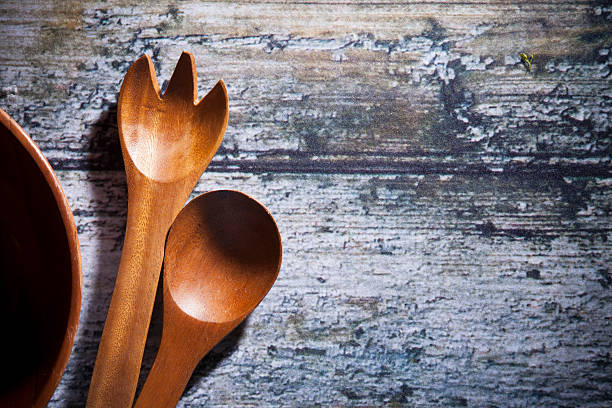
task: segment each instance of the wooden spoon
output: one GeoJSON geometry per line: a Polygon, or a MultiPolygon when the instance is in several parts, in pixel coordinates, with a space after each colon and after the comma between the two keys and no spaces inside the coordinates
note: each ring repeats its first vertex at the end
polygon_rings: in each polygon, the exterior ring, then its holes
{"type": "Polygon", "coordinates": [[[122,84],[118,104],[118,126],[128,185],[128,213],[125,240],[117,278],[98,352],[87,401],[87,407],[128,407],[132,405],[163,258],[164,244],[168,229],[218,148],[224,135],[228,119],[228,102],[226,89],[222,80],[197,104],[196,70],[193,55],[183,52],[162,98],[151,59],[146,55],[138,59],[129,69],[122,84]]]}
{"type": "Polygon", "coordinates": [[[171,227],[166,246],[163,285],[163,331],[159,350],[152,368],[136,403],[135,408],[170,407],[176,406],[193,371],[200,360],[224,337],[242,321],[261,301],[275,282],[280,268],[282,251],[280,234],[270,213],[259,203],[243,193],[232,191],[214,191],[200,196],[189,203],[181,212],[171,227]]]}

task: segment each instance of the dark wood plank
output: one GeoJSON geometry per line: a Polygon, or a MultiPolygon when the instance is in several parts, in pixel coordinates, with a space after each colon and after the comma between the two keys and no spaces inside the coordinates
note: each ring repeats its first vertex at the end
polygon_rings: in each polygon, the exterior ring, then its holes
{"type": "Polygon", "coordinates": [[[227,137],[212,168],[221,171],[229,169],[283,171],[292,168],[305,172],[366,172],[451,173],[513,169],[601,175],[609,175],[610,134],[610,10],[598,2],[416,2],[409,6],[397,3],[286,4],[162,4],[154,6],[129,6],[119,3],[52,3],[47,6],[28,6],[29,19],[19,18],[25,2],[6,2],[2,31],[5,44],[18,43],[3,54],[0,75],[2,79],[2,103],[43,148],[56,168],[120,169],[121,164],[115,138],[116,99],[122,77],[130,63],[145,52],[153,55],[163,85],[183,48],[196,54],[202,93],[219,77],[225,78],[230,92],[231,116],[227,137]],[[535,53],[532,72],[526,72],[518,53],[535,53]]]}

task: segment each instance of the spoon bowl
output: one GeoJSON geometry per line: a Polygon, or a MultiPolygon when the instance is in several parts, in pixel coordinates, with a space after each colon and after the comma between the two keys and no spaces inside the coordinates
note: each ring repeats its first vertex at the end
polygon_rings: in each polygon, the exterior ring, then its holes
{"type": "Polygon", "coordinates": [[[176,405],[197,363],[221,340],[246,318],[263,299],[274,283],[280,270],[282,254],[281,237],[273,218],[263,205],[246,195],[237,191],[221,190],[204,194],[191,201],[178,215],[170,230],[166,244],[163,285],[163,328],[161,344],[153,366],[137,401],[135,407],[170,407],[176,405]]]}
{"type": "Polygon", "coordinates": [[[273,219],[263,206],[244,194],[233,191],[216,191],[204,195],[193,201],[183,210],[172,225],[167,242],[164,265],[164,282],[167,286],[169,296],[184,313],[200,321],[222,323],[242,318],[252,310],[264,297],[275,281],[280,263],[280,237],[273,219]]]}

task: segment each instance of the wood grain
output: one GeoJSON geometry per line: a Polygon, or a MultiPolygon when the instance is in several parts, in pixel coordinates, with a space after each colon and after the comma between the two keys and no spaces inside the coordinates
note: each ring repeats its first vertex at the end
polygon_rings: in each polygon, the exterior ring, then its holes
{"type": "MultiPolygon", "coordinates": [[[[212,189],[239,188],[259,199],[274,213],[284,240],[284,263],[278,281],[243,329],[211,353],[198,368],[181,405],[379,405],[396,401],[407,404],[435,405],[463,398],[475,405],[535,405],[540,404],[571,405],[577,401],[599,405],[609,397],[607,377],[610,324],[610,179],[568,179],[568,184],[581,185],[580,196],[588,196],[589,208],[576,211],[562,185],[526,180],[521,176],[465,176],[329,175],[271,174],[254,175],[230,173],[207,173],[194,194],[212,189]]],[[[102,300],[87,303],[73,365],[56,396],[58,404],[78,401],[92,365],[106,302],[98,288],[112,284],[111,265],[118,260],[121,229],[125,208],[114,198],[121,195],[123,175],[117,172],[64,172],[59,173],[70,197],[75,197],[82,240],[85,270],[107,270],[106,274],[91,275],[85,297],[102,300]]],[[[154,314],[152,332],[159,342],[160,314],[154,314]]],[[[152,344],[142,366],[150,367],[157,345],[152,344]]]]}
{"type": "MultiPolygon", "coordinates": [[[[611,215],[611,10],[605,1],[588,1],[336,2],[275,3],[167,2],[139,6],[127,1],[38,3],[24,0],[0,4],[0,104],[35,139],[60,176],[79,227],[84,266],[84,310],[73,356],[50,406],[82,406],[119,260],[127,203],[116,124],[116,103],[120,82],[129,65],[144,52],[152,56],[159,78],[168,78],[181,51],[188,50],[196,56],[200,90],[209,89],[220,76],[227,83],[231,113],[225,140],[196,191],[233,187],[261,200],[275,216],[283,237],[284,263],[276,285],[251,318],[200,364],[179,406],[607,406],[612,398],[610,261],[611,215]],[[531,73],[520,64],[520,52],[535,54],[531,73]]],[[[154,314],[141,380],[151,364],[160,335],[160,308],[154,314]]]]}
{"type": "MultiPolygon", "coordinates": [[[[513,4],[509,3],[435,4],[424,2],[411,5],[304,4],[287,7],[267,3],[224,7],[218,4],[144,7],[100,4],[70,8],[59,5],[36,21],[38,27],[20,25],[20,19],[4,21],[2,30],[7,42],[21,41],[25,46],[12,48],[1,58],[6,97],[30,96],[30,108],[38,110],[36,119],[22,109],[9,112],[40,133],[37,139],[57,168],[119,169],[121,161],[99,128],[113,127],[118,84],[130,63],[146,52],[152,54],[161,77],[167,78],[183,48],[198,56],[199,78],[210,81],[222,76],[228,84],[232,116],[222,153],[212,164],[219,168],[235,167],[271,170],[296,166],[303,171],[334,171],[338,166],[358,171],[373,167],[394,173],[412,165],[427,170],[481,167],[555,165],[593,163],[608,164],[610,120],[608,77],[610,73],[608,9],[587,2],[568,5],[563,2],[513,4]],[[517,54],[535,52],[533,74],[526,73],[517,54]],[[62,133],[61,142],[51,135],[62,133]],[[61,117],[62,121],[42,119],[61,117]]],[[[4,6],[23,7],[23,1],[4,6]]],[[[199,86],[208,90],[206,81],[199,86]]]]}
{"type": "Polygon", "coordinates": [[[87,407],[129,407],[133,405],[153,306],[164,257],[164,247],[170,227],[221,143],[228,120],[228,100],[225,86],[221,80],[200,102],[197,94],[194,56],[184,51],[178,62],[165,92],[161,95],[150,57],[145,55],[131,65],[122,83],[118,105],[118,125],[122,154],[124,159],[128,192],[128,212],[123,250],[114,288],[99,346],[87,399],[87,407]]]}

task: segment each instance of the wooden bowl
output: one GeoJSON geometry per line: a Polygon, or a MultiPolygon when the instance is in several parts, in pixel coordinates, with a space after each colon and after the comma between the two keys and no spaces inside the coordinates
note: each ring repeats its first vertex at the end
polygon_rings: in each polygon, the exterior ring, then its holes
{"type": "Polygon", "coordinates": [[[80,311],[82,283],[81,259],[77,233],[72,213],[58,180],[51,167],[38,148],[17,123],[0,108],[0,312],[2,316],[0,342],[0,407],[45,407],[58,384],[67,364],[75,338],[80,311]]]}

